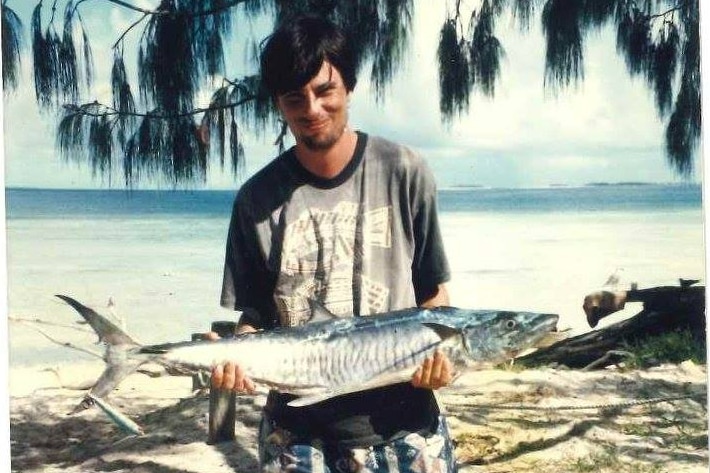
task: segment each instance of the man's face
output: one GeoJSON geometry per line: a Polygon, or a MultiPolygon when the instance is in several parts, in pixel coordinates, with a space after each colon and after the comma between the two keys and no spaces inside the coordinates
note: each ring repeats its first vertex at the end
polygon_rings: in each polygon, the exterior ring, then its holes
{"type": "Polygon", "coordinates": [[[303,88],[288,92],[277,97],[277,105],[295,138],[297,142],[312,150],[326,150],[333,146],[343,134],[348,121],[347,108],[349,93],[346,89],[339,71],[325,60],[318,73],[303,88]]]}

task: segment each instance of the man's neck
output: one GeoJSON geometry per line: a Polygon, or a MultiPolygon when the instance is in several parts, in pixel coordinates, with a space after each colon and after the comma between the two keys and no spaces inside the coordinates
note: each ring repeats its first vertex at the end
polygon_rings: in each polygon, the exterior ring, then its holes
{"type": "Polygon", "coordinates": [[[296,156],[300,164],[311,173],[322,178],[329,179],[336,177],[344,170],[353,157],[357,142],[357,134],[353,131],[347,129],[331,148],[320,150],[314,150],[309,148],[302,143],[297,143],[295,151],[296,156]]]}

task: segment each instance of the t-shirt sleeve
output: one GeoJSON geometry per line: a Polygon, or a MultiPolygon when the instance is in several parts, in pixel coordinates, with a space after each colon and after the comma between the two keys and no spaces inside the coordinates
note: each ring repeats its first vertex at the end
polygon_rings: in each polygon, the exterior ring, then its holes
{"type": "Polygon", "coordinates": [[[412,266],[412,277],[417,305],[429,298],[435,291],[439,284],[446,282],[450,279],[450,269],[445,251],[438,218],[437,191],[435,180],[433,174],[427,165],[422,161],[414,180],[414,188],[412,192],[414,200],[412,204],[413,214],[413,228],[415,245],[412,266]]]}
{"type": "Polygon", "coordinates": [[[272,278],[266,269],[266,264],[259,248],[255,226],[246,210],[248,206],[242,202],[243,196],[238,196],[235,201],[228,231],[220,305],[229,309],[242,311],[240,323],[247,323],[257,328],[271,328],[275,324],[271,317],[274,313],[273,302],[269,288],[269,283],[272,278]]]}

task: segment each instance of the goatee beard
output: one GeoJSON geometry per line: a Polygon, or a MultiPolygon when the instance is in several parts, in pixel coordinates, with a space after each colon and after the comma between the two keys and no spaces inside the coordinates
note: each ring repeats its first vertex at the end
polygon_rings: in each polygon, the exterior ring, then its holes
{"type": "Polygon", "coordinates": [[[345,130],[344,126],[338,133],[334,133],[326,136],[326,137],[319,139],[316,137],[306,136],[302,136],[301,139],[302,142],[305,147],[313,151],[321,151],[329,149],[343,136],[345,130]]]}

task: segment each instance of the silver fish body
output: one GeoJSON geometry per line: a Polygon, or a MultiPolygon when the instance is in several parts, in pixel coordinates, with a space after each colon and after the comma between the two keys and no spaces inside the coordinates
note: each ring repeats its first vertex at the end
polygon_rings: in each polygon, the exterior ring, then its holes
{"type": "MultiPolygon", "coordinates": [[[[332,397],[408,380],[424,359],[438,349],[447,354],[457,368],[490,366],[514,357],[518,352],[533,346],[555,328],[558,317],[552,314],[487,310],[470,310],[447,307],[433,309],[413,308],[365,317],[336,318],[331,315],[319,315],[323,320],[292,328],[285,328],[240,335],[234,338],[215,341],[194,341],[141,347],[131,337],[112,333],[121,329],[113,325],[109,334],[98,333],[102,340],[118,340],[117,345],[125,347],[126,358],[113,356],[119,362],[110,364],[90,393],[96,396],[105,396],[128,374],[145,362],[152,361],[183,371],[209,369],[217,364],[230,361],[239,364],[251,379],[270,388],[301,396],[290,403],[295,406],[309,405],[332,397]]],[[[59,296],[74,307],[90,322],[101,315],[66,296],[59,296]]],[[[103,330],[107,326],[103,321],[96,325],[103,330]]]]}
{"type": "MultiPolygon", "coordinates": [[[[311,403],[323,398],[401,381],[411,377],[415,368],[439,346],[451,356],[458,356],[460,343],[441,343],[445,338],[434,328],[418,323],[401,323],[381,325],[370,324],[353,325],[347,330],[329,330],[329,323],[313,332],[309,327],[303,330],[285,330],[242,335],[235,338],[210,343],[184,344],[168,349],[154,361],[204,370],[228,361],[236,362],[252,380],[283,392],[310,397],[295,404],[311,403]]],[[[142,349],[152,351],[156,348],[142,349]]]]}

